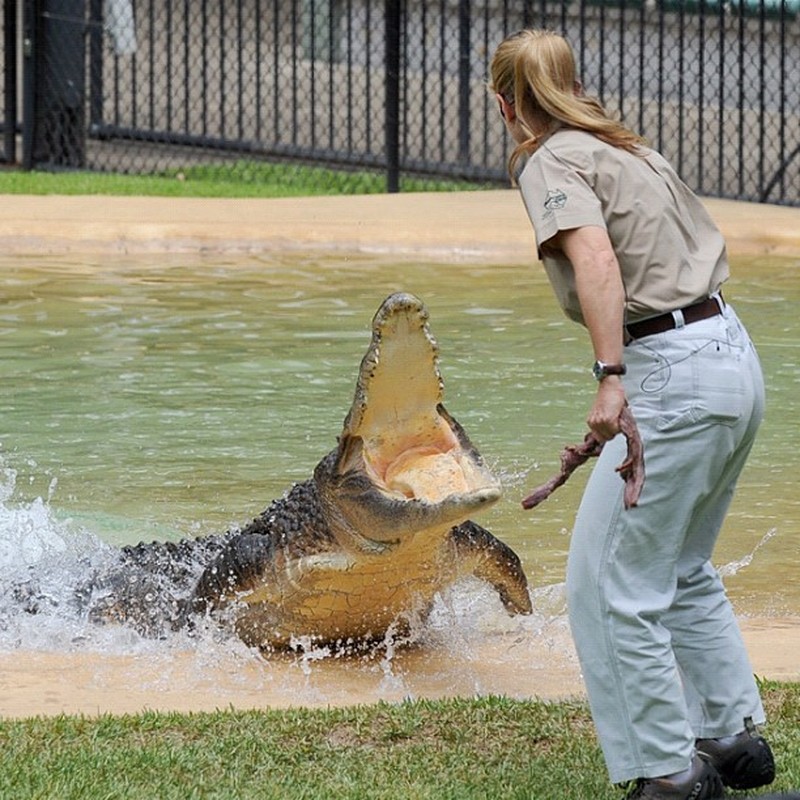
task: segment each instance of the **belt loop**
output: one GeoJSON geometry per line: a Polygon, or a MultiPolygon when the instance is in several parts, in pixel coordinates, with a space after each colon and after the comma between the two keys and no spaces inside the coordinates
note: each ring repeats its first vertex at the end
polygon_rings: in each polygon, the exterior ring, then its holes
{"type": "Polygon", "coordinates": [[[685,327],[685,320],[683,312],[681,309],[676,309],[671,312],[675,325],[675,329],[680,329],[685,327]]]}
{"type": "Polygon", "coordinates": [[[725,315],[726,305],[722,296],[721,291],[717,291],[710,295],[710,298],[714,300],[717,304],[719,308],[721,314],[725,315]]]}

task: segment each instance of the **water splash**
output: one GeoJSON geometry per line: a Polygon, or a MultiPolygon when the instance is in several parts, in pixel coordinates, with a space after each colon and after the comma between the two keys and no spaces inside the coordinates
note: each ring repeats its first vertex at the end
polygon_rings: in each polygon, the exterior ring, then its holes
{"type": "Polygon", "coordinates": [[[82,684],[64,676],[61,692],[65,698],[84,696],[91,710],[97,707],[94,697],[117,695],[121,685],[151,707],[158,706],[158,697],[219,697],[221,704],[320,705],[402,700],[417,697],[502,693],[519,696],[535,693],[547,669],[561,675],[577,672],[565,618],[563,584],[532,589],[534,615],[509,618],[492,588],[474,578],[462,581],[437,597],[427,619],[413,614],[368,648],[339,649],[319,645],[307,637],[297,637],[290,651],[265,655],[244,645],[231,631],[210,620],[199,620],[191,631],[168,631],[152,639],[123,624],[102,625],[92,622],[76,597],[91,575],[109,570],[117,562],[118,550],[81,525],[58,514],[56,482],[52,482],[46,496],[28,500],[19,498],[16,473],[0,466],[0,664],[26,664],[52,687],[57,665],[42,673],[42,664],[74,664],[84,677],[82,684]]]}
{"type": "Polygon", "coordinates": [[[766,545],[778,532],[778,528],[770,528],[767,532],[761,539],[751,552],[740,559],[733,561],[721,566],[718,570],[720,576],[724,578],[734,576],[741,570],[750,566],[754,559],[756,554],[760,548],[766,545]]]}
{"type": "Polygon", "coordinates": [[[9,503],[15,492],[18,476],[16,471],[7,467],[0,470],[0,568],[6,574],[18,568],[35,564],[47,554],[54,553],[63,553],[67,548],[65,539],[60,530],[52,524],[48,504],[55,491],[57,484],[56,478],[51,481],[47,501],[40,497],[28,504],[16,508],[9,503]]]}
{"type": "MultiPolygon", "coordinates": [[[[119,552],[86,528],[60,516],[53,503],[58,484],[52,480],[47,497],[38,497],[30,501],[17,499],[17,472],[0,466],[0,566],[2,573],[0,584],[0,648],[45,647],[49,649],[102,646],[122,653],[143,648],[139,634],[122,626],[99,626],[91,623],[76,601],[76,593],[92,574],[110,568],[119,552]]],[[[476,580],[464,582],[437,599],[429,619],[425,623],[420,615],[410,614],[405,624],[394,627],[370,650],[370,658],[380,664],[384,675],[391,680],[392,665],[397,653],[418,643],[426,645],[468,647],[470,641],[490,633],[514,632],[523,621],[510,621],[493,592],[476,580]]],[[[298,637],[291,643],[298,665],[306,674],[320,661],[341,656],[342,650],[318,645],[308,637],[298,637]]],[[[217,636],[211,624],[197,626],[193,636],[198,639],[217,636]]],[[[160,639],[169,643],[175,640],[170,633],[160,639]]],[[[187,642],[178,635],[179,647],[185,647],[187,642]]],[[[538,626],[544,619],[536,616],[538,626]]],[[[367,652],[356,649],[362,657],[367,652]]]]}
{"type": "Polygon", "coordinates": [[[76,587],[92,568],[99,567],[112,556],[113,549],[88,532],[57,516],[50,504],[58,486],[55,480],[51,481],[47,498],[37,497],[29,501],[16,500],[18,473],[4,465],[0,470],[0,567],[3,576],[0,585],[0,649],[70,649],[93,636],[86,623],[76,611],[74,599],[76,587]]]}

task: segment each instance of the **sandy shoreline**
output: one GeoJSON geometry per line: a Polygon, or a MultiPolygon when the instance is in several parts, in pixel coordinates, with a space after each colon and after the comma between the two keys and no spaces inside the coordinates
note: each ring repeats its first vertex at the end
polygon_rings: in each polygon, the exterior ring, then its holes
{"type": "MultiPolygon", "coordinates": [[[[515,190],[453,194],[390,195],[271,200],[226,200],[95,197],[37,197],[0,195],[0,246],[7,256],[24,255],[226,252],[254,253],[285,250],[317,250],[368,253],[400,259],[427,259],[441,263],[482,262],[533,263],[533,239],[525,212],[515,190]]],[[[490,653],[453,669],[452,659],[435,652],[418,651],[397,661],[400,677],[377,670],[347,670],[346,665],[317,663],[308,672],[291,663],[275,664],[254,659],[233,662],[222,652],[218,663],[201,662],[190,652],[127,656],[80,652],[0,651],[0,718],[67,713],[130,713],[148,709],[179,711],[363,703],[378,699],[399,700],[405,696],[434,697],[480,692],[553,698],[582,693],[580,674],[562,630],[560,645],[536,664],[493,664],[490,653]]],[[[800,209],[708,199],[707,206],[725,234],[732,254],[800,257],[800,209]]],[[[742,626],[754,669],[758,676],[790,681],[800,680],[800,616],[744,619],[742,626]]]]}
{"type": "MultiPolygon", "coordinates": [[[[397,653],[389,667],[378,659],[369,663],[331,658],[305,663],[293,655],[268,659],[228,651],[222,644],[217,652],[152,648],[147,654],[129,655],[86,652],[13,651],[0,653],[0,717],[11,718],[63,714],[130,714],[148,710],[168,712],[200,712],[230,708],[245,709],[346,706],[382,701],[399,702],[408,697],[432,699],[481,694],[499,694],[516,698],[535,697],[552,700],[584,694],[580,673],[563,619],[557,631],[523,646],[517,640],[506,643],[491,642],[459,654],[433,647],[397,653]]],[[[740,622],[756,676],[785,681],[800,681],[800,617],[744,619],[740,622]]]]}
{"type": "MultiPolygon", "coordinates": [[[[400,258],[426,258],[440,262],[480,261],[530,264],[535,256],[531,229],[518,193],[512,189],[481,192],[412,194],[270,199],[187,199],[85,196],[75,197],[0,195],[0,246],[5,254],[217,252],[260,252],[282,250],[317,250],[382,254],[400,258]]],[[[711,199],[704,202],[725,235],[731,253],[800,256],[800,209],[711,199]]]]}

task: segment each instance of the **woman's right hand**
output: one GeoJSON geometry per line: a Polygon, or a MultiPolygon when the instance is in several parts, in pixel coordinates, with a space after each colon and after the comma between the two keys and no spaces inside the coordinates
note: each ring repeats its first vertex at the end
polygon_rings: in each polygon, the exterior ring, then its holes
{"type": "Polygon", "coordinates": [[[610,375],[600,381],[594,403],[587,418],[587,423],[591,431],[599,441],[605,442],[615,437],[620,431],[620,415],[627,402],[623,383],[619,376],[610,375]]]}

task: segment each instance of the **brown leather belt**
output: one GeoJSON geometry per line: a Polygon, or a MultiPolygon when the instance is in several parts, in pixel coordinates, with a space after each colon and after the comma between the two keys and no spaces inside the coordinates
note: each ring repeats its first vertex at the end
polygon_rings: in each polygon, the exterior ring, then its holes
{"type": "MultiPolygon", "coordinates": [[[[674,316],[671,312],[626,325],[625,330],[630,339],[637,339],[671,330],[676,327],[674,316]]],[[[725,305],[720,294],[719,302],[714,298],[709,298],[681,309],[685,324],[689,324],[721,314],[721,303],[725,305]]]]}

